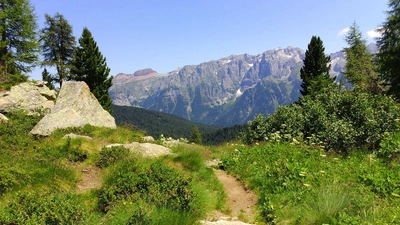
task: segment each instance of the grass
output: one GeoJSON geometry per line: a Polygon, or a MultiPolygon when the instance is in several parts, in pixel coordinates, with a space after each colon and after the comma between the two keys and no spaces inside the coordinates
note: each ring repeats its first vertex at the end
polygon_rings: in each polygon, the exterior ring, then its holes
{"type": "Polygon", "coordinates": [[[10,121],[0,127],[0,224],[169,224],[192,224],[210,211],[223,206],[224,196],[222,187],[211,170],[205,166],[204,161],[208,150],[201,146],[188,145],[175,149],[175,154],[155,159],[145,159],[122,148],[103,149],[104,145],[112,143],[128,143],[142,141],[143,133],[122,127],[115,129],[99,128],[88,125],[82,128],[71,128],[58,130],[48,137],[35,137],[28,134],[41,117],[37,116],[29,117],[22,112],[14,112],[7,115],[10,121]],[[81,193],[77,193],[77,183],[82,175],[82,169],[95,166],[101,168],[104,181],[100,189],[81,193]],[[93,139],[62,139],[68,133],[90,136],[93,139]],[[102,207],[103,203],[108,207],[102,207]]]}
{"type": "MultiPolygon", "coordinates": [[[[102,149],[108,143],[141,141],[142,133],[119,126],[116,130],[89,126],[59,130],[47,138],[36,138],[28,134],[40,118],[39,116],[27,117],[21,111],[8,114],[9,122],[0,126],[0,224],[57,224],[192,224],[205,216],[209,212],[216,209],[225,210],[225,194],[222,186],[211,169],[205,165],[205,161],[217,158],[222,158],[221,168],[234,175],[256,192],[259,198],[258,208],[264,224],[400,224],[400,167],[398,158],[394,154],[386,161],[367,151],[350,151],[347,156],[329,153],[306,146],[272,142],[249,146],[233,143],[210,147],[205,147],[198,145],[182,144],[171,148],[174,154],[155,159],[146,159],[120,148],[102,149]],[[99,189],[81,193],[77,193],[77,183],[82,174],[82,168],[98,166],[103,173],[103,184],[99,189]],[[92,137],[92,139],[62,139],[63,135],[73,133],[92,137]]],[[[393,136],[389,143],[397,143],[397,136],[393,136]]]]}
{"type": "Polygon", "coordinates": [[[260,198],[258,205],[265,223],[286,224],[399,224],[400,214],[399,208],[400,199],[397,194],[400,190],[399,164],[395,162],[389,163],[376,157],[368,151],[352,151],[346,157],[313,149],[304,145],[295,145],[283,143],[266,143],[249,147],[237,146],[231,146],[230,154],[225,155],[221,166],[230,173],[234,174],[256,191],[260,198]]]}

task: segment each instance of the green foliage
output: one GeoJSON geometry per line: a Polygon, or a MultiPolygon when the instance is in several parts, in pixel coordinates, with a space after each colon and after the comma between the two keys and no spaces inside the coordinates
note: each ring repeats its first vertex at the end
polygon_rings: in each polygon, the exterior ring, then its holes
{"type": "Polygon", "coordinates": [[[180,210],[188,212],[193,212],[192,202],[194,201],[195,195],[189,188],[190,180],[182,176],[177,170],[167,166],[159,161],[151,162],[146,164],[138,165],[139,162],[131,161],[126,161],[112,171],[106,179],[104,184],[99,193],[99,206],[104,213],[109,210],[111,206],[122,200],[127,200],[134,201],[138,199],[144,199],[158,207],[167,207],[176,210],[180,210]]]}
{"type": "Polygon", "coordinates": [[[28,0],[5,0],[0,3],[0,35],[0,89],[5,88],[7,89],[16,84],[26,81],[27,77],[25,73],[31,72],[33,67],[35,67],[38,61],[38,49],[39,43],[37,39],[37,27],[36,16],[34,13],[34,9],[28,0]]]}
{"type": "Polygon", "coordinates": [[[253,120],[248,122],[248,126],[247,129],[248,130],[243,133],[243,139],[244,143],[249,144],[251,144],[257,142],[264,141],[268,140],[266,127],[267,125],[265,117],[261,114],[260,114],[253,120]]]}
{"type": "Polygon", "coordinates": [[[345,38],[345,40],[349,46],[348,48],[343,48],[346,56],[345,74],[346,78],[350,81],[353,86],[355,91],[379,94],[377,93],[383,93],[384,91],[383,87],[380,81],[376,72],[376,67],[373,56],[369,53],[366,44],[366,40],[362,38],[362,34],[357,24],[354,22],[351,27],[345,38]]]}
{"type": "Polygon", "coordinates": [[[386,132],[382,141],[380,144],[380,147],[378,151],[377,152],[378,156],[387,159],[391,159],[395,158],[399,155],[400,151],[400,132],[398,132],[390,133],[386,132]]]}
{"type": "Polygon", "coordinates": [[[42,80],[47,82],[46,86],[50,89],[53,90],[55,89],[53,82],[54,78],[52,76],[47,70],[46,68],[45,68],[42,73],[42,80]]]}
{"type": "Polygon", "coordinates": [[[395,95],[398,100],[400,96],[400,69],[398,65],[398,60],[400,56],[400,39],[399,28],[398,24],[400,23],[400,0],[389,0],[389,5],[390,9],[391,10],[387,11],[387,16],[386,20],[379,29],[379,32],[383,34],[377,40],[377,44],[379,48],[378,59],[379,72],[382,77],[389,85],[388,93],[395,95]]]}
{"type": "Polygon", "coordinates": [[[3,224],[76,224],[83,223],[88,215],[84,208],[82,203],[77,195],[65,194],[41,193],[25,193],[18,193],[16,197],[0,212],[0,223],[3,224]]]}
{"type": "Polygon", "coordinates": [[[198,144],[202,144],[202,139],[201,135],[197,126],[196,125],[193,129],[191,136],[189,139],[189,143],[190,142],[198,144]]]}
{"type": "Polygon", "coordinates": [[[400,115],[399,107],[394,100],[389,97],[377,95],[371,95],[364,93],[347,92],[331,90],[314,96],[307,96],[301,99],[300,103],[284,107],[280,107],[277,112],[266,119],[258,118],[249,123],[249,127],[244,136],[244,142],[248,144],[264,140],[275,140],[292,142],[303,141],[312,145],[324,146],[326,150],[333,149],[337,151],[346,151],[356,148],[378,149],[379,144],[384,137],[384,132],[392,132],[398,130],[398,123],[396,122],[400,115]]]}
{"type": "MultiPolygon", "coordinates": [[[[82,162],[88,157],[86,152],[80,149],[80,144],[79,142],[78,147],[72,147],[71,144],[71,138],[67,138],[65,145],[62,146],[59,151],[62,156],[66,157],[69,161],[74,162],[82,162]]],[[[78,141],[80,140],[75,140],[78,141]]]]}
{"type": "Polygon", "coordinates": [[[225,127],[217,130],[213,132],[205,133],[202,134],[203,144],[206,145],[219,145],[227,142],[234,141],[238,140],[239,139],[242,132],[244,132],[247,127],[247,124],[243,124],[241,125],[236,125],[229,127],[225,127]]]}
{"type": "Polygon", "coordinates": [[[400,201],[399,188],[399,166],[396,162],[389,165],[372,154],[368,154],[364,151],[351,151],[347,157],[338,157],[338,155],[328,155],[323,151],[313,149],[301,144],[293,144],[274,142],[269,142],[250,147],[243,147],[233,146],[236,148],[222,158],[221,167],[233,174],[255,191],[259,198],[258,205],[265,222],[269,224],[359,224],[360,220],[367,224],[395,224],[399,222],[400,210],[399,205],[400,201]]]}
{"type": "Polygon", "coordinates": [[[352,193],[350,188],[349,188],[344,185],[333,184],[331,185],[319,187],[312,191],[307,199],[305,200],[303,208],[303,217],[300,221],[305,224],[335,224],[341,212],[351,206],[352,196],[355,193],[352,193]]]}
{"type": "Polygon", "coordinates": [[[54,77],[54,81],[62,86],[63,80],[67,80],[69,77],[69,72],[70,64],[74,54],[75,46],[75,37],[73,36],[72,27],[64,17],[62,14],[56,13],[53,17],[47,14],[45,16],[45,28],[41,29],[40,33],[41,33],[40,39],[41,43],[40,47],[42,51],[43,57],[43,61],[42,65],[47,66],[55,66],[57,71],[56,77],[54,77]]]}
{"type": "Polygon", "coordinates": [[[301,94],[304,96],[311,94],[319,93],[323,89],[329,84],[333,83],[334,79],[330,78],[329,71],[331,66],[327,64],[331,61],[330,56],[325,56],[323,43],[319,36],[312,36],[312,37],[305,54],[304,65],[300,70],[300,77],[302,80],[301,86],[302,90],[300,90],[301,94]]]}
{"type": "Polygon", "coordinates": [[[96,165],[97,166],[101,168],[104,168],[114,164],[117,162],[128,158],[130,154],[130,150],[121,146],[116,146],[112,147],[103,147],[100,152],[100,158],[96,165]]]}
{"type": "Polygon", "coordinates": [[[107,90],[112,86],[112,77],[108,78],[110,70],[107,66],[105,57],[101,53],[90,31],[85,27],[83,30],[81,38],[79,38],[79,42],[80,46],[77,47],[75,51],[74,57],[71,63],[72,67],[70,71],[72,79],[78,81],[84,81],[89,87],[91,91],[105,110],[111,113],[112,111],[111,104],[112,100],[107,90]]]}
{"type": "Polygon", "coordinates": [[[122,106],[112,105],[113,111],[112,115],[113,115],[116,121],[117,125],[122,126],[133,127],[139,130],[143,131],[148,135],[150,135],[154,137],[158,137],[162,134],[167,137],[171,137],[175,139],[184,138],[189,138],[193,130],[194,125],[195,127],[196,125],[201,133],[211,133],[218,130],[220,128],[212,126],[200,124],[196,124],[192,122],[176,116],[168,114],[150,110],[135,107],[127,106],[122,106]]]}

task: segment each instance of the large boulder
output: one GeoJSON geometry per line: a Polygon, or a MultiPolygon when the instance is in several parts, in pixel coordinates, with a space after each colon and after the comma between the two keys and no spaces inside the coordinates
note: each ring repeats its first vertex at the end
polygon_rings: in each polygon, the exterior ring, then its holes
{"type": "Polygon", "coordinates": [[[86,83],[82,82],[68,81],[64,81],[56,101],[56,103],[51,113],[43,117],[30,133],[36,135],[47,136],[59,128],[78,127],[82,127],[86,124],[89,124],[93,126],[102,127],[116,128],[115,119],[106,111],[101,106],[95,96],[91,93],[89,88],[86,83]]]}
{"type": "Polygon", "coordinates": [[[28,115],[31,114],[37,113],[38,110],[44,110],[50,112],[54,105],[54,101],[56,97],[56,93],[54,90],[50,90],[46,85],[46,82],[42,81],[30,81],[12,87],[10,91],[0,92],[0,112],[6,113],[15,110],[23,110],[27,111],[28,115]]]}

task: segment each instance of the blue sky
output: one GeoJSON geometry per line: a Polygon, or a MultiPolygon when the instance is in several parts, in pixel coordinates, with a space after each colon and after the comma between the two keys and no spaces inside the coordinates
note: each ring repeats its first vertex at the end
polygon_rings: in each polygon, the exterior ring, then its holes
{"type": "MultiPolygon", "coordinates": [[[[111,68],[110,76],[119,73],[132,73],[140,69],[151,68],[160,73],[165,73],[186,65],[196,64],[225,57],[234,54],[259,54],[267,50],[279,47],[284,48],[288,46],[299,47],[305,50],[310,40],[313,35],[321,36],[327,53],[339,52],[346,44],[343,39],[342,31],[356,21],[368,42],[374,41],[369,35],[385,20],[388,1],[383,0],[230,0],[85,0],[31,0],[31,4],[35,7],[35,12],[38,17],[39,28],[44,28],[44,14],[53,15],[58,12],[64,15],[73,28],[74,35],[78,41],[85,26],[90,30],[102,53],[107,59],[107,65],[111,68]]],[[[41,79],[41,72],[44,68],[38,68],[30,74],[32,79],[41,79]]]]}

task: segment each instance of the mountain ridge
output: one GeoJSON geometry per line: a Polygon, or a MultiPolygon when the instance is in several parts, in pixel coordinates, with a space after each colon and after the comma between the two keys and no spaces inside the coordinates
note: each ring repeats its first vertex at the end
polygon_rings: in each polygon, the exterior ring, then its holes
{"type": "MultiPolygon", "coordinates": [[[[195,65],[187,65],[165,74],[155,74],[151,76],[143,76],[139,79],[129,79],[123,82],[114,82],[109,91],[115,105],[134,106],[173,114],[195,122],[220,126],[229,126],[246,123],[260,113],[266,115],[272,114],[278,106],[292,103],[300,97],[300,86],[301,82],[299,70],[302,66],[305,52],[299,48],[289,46],[285,48],[277,48],[269,50],[257,55],[244,54],[227,56],[217,60],[213,60],[195,65]]],[[[340,79],[342,75],[341,71],[345,62],[343,52],[338,52],[331,55],[332,60],[331,75],[340,79]]]]}

